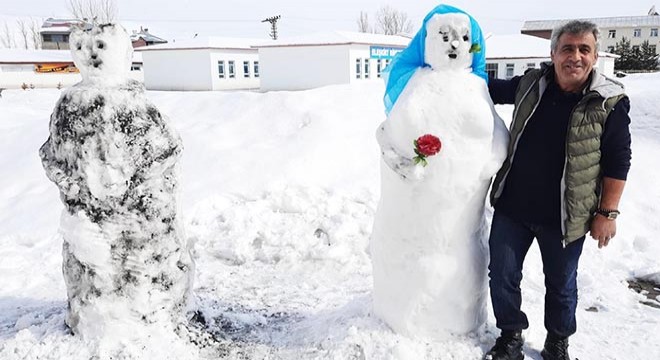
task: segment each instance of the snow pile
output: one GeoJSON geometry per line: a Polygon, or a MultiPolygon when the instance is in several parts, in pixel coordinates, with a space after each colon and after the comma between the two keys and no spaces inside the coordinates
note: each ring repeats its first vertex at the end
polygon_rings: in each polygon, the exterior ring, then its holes
{"type": "MultiPolygon", "coordinates": [[[[198,308],[208,321],[201,334],[181,328],[179,338],[161,337],[155,330],[142,333],[145,346],[158,345],[161,355],[128,346],[120,359],[427,359],[478,359],[489,349],[498,333],[490,310],[484,331],[434,342],[408,338],[395,333],[372,313],[372,268],[367,248],[379,193],[379,150],[373,132],[384,119],[381,83],[348,86],[336,86],[300,92],[147,92],[147,97],[171,119],[186,148],[181,159],[180,202],[188,241],[196,240],[194,257],[197,264],[194,290],[198,308]],[[318,227],[328,234],[329,245],[314,234],[318,227]],[[261,248],[253,246],[256,237],[263,239],[261,248]]],[[[0,100],[0,166],[7,170],[0,179],[0,359],[87,359],[98,353],[90,343],[71,335],[63,324],[66,313],[66,287],[62,278],[61,237],[57,232],[61,205],[55,188],[44,175],[37,150],[48,135],[47,119],[61,93],[56,90],[6,90],[0,100]]],[[[607,248],[599,250],[594,241],[587,239],[579,270],[578,333],[570,339],[572,355],[582,358],[643,360],[660,358],[658,309],[639,303],[647,298],[628,289],[627,279],[660,272],[660,242],[654,240],[660,229],[660,189],[657,185],[660,148],[658,105],[660,74],[641,74],[622,78],[632,103],[633,164],[622,202],[617,235],[607,248]]],[[[522,287],[525,311],[530,319],[524,351],[527,359],[539,359],[545,336],[543,325],[544,284],[539,250],[533,245],[526,259],[522,287]]],[[[510,120],[512,106],[497,106],[502,119],[510,120]]]]}

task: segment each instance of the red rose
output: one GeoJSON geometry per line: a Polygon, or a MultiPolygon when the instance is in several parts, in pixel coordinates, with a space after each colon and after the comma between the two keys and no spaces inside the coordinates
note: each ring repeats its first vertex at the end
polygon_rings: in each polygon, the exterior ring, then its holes
{"type": "Polygon", "coordinates": [[[414,140],[414,144],[415,148],[414,150],[417,155],[413,159],[415,164],[421,163],[425,167],[427,164],[426,157],[435,155],[440,151],[441,147],[441,142],[439,138],[430,134],[426,134],[421,136],[416,140],[414,140]]]}
{"type": "Polygon", "coordinates": [[[415,144],[417,149],[422,155],[427,156],[432,156],[436,154],[440,151],[441,147],[441,143],[438,137],[433,135],[427,134],[422,136],[417,139],[415,144]]]}

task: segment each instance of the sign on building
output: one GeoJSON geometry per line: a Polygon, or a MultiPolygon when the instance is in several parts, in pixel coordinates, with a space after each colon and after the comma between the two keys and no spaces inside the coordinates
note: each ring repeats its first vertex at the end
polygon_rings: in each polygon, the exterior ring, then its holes
{"type": "Polygon", "coordinates": [[[375,59],[393,59],[397,53],[403,50],[402,48],[385,47],[379,46],[370,46],[370,58],[375,59]]]}

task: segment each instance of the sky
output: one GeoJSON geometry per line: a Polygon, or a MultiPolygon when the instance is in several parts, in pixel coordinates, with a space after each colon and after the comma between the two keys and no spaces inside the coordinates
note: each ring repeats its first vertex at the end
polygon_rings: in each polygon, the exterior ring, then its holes
{"type": "MultiPolygon", "coordinates": [[[[367,12],[372,22],[379,7],[388,5],[408,14],[416,31],[425,15],[440,2],[429,0],[361,0],[306,1],[298,0],[268,1],[239,0],[117,0],[120,21],[129,31],[145,27],[153,34],[167,40],[189,38],[195,36],[216,36],[262,38],[268,39],[271,24],[261,22],[264,18],[279,15],[278,29],[280,37],[295,36],[319,31],[336,30],[357,31],[356,21],[361,11],[367,12]]],[[[522,1],[459,0],[446,3],[461,8],[470,14],[479,22],[486,33],[501,34],[518,33],[525,20],[538,20],[595,17],[630,16],[646,15],[653,5],[652,1],[633,0],[614,2],[587,0],[522,1]]],[[[67,0],[0,0],[0,26],[6,21],[13,24],[15,17],[31,17],[38,18],[68,17],[67,0]]]]}

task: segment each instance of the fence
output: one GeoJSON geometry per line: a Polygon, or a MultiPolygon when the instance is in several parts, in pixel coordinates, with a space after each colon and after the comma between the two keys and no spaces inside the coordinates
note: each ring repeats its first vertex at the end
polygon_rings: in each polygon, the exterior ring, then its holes
{"type": "MultiPolygon", "coordinates": [[[[24,84],[27,86],[37,88],[48,88],[67,87],[73,85],[81,80],[81,75],[77,73],[47,73],[25,72],[0,72],[0,89],[14,89],[21,88],[24,84]]],[[[142,82],[144,79],[143,71],[131,71],[128,77],[142,82]]]]}

